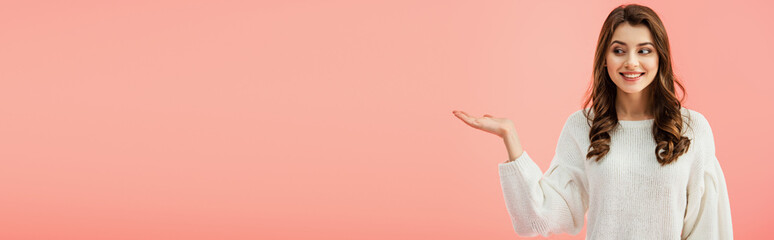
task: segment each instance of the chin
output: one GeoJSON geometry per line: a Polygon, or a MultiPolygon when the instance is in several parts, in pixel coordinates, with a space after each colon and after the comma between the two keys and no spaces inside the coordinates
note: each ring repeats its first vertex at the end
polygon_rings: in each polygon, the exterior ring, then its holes
{"type": "Polygon", "coordinates": [[[617,84],[617,88],[621,91],[628,94],[638,93],[643,91],[646,87],[647,86],[628,86],[624,85],[627,83],[622,83],[624,84],[617,84]]]}
{"type": "Polygon", "coordinates": [[[629,94],[638,93],[643,92],[641,91],[645,89],[644,88],[642,89],[620,89],[624,92],[629,94]]]}
{"type": "Polygon", "coordinates": [[[649,80],[648,84],[639,83],[635,85],[631,85],[624,80],[622,79],[617,79],[616,82],[615,82],[619,90],[628,94],[639,93],[645,90],[649,85],[653,83],[653,80],[649,80]]]}

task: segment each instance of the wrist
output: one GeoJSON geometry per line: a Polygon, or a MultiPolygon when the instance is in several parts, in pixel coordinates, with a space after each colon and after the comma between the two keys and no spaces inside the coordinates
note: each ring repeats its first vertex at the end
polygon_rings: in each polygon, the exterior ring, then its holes
{"type": "Polygon", "coordinates": [[[508,131],[503,138],[504,143],[506,147],[508,154],[508,161],[506,161],[506,163],[514,161],[520,157],[523,153],[524,151],[517,134],[515,131],[508,131]]]}
{"type": "Polygon", "coordinates": [[[516,132],[515,128],[509,127],[503,127],[500,132],[501,132],[501,138],[505,139],[510,136],[516,134],[516,132]]]}

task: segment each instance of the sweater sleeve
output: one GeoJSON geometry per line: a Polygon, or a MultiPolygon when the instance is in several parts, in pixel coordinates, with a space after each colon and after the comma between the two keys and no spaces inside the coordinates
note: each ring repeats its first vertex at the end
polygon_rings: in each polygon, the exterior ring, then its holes
{"type": "Polygon", "coordinates": [[[521,156],[514,161],[499,164],[499,170],[500,180],[506,206],[516,233],[521,236],[547,236],[551,234],[564,233],[575,235],[581,231],[584,225],[585,213],[588,208],[587,181],[584,164],[585,157],[573,135],[578,129],[577,117],[573,120],[572,115],[566,122],[561,132],[553,159],[548,170],[544,174],[525,151],[521,156]]]}
{"type": "Polygon", "coordinates": [[[687,240],[698,239],[728,240],[733,239],[733,235],[730,206],[725,178],[718,159],[715,154],[715,149],[713,135],[708,123],[701,115],[698,121],[698,125],[703,133],[697,137],[699,157],[692,169],[690,178],[689,176],[687,203],[682,234],[682,238],[687,240]]]}

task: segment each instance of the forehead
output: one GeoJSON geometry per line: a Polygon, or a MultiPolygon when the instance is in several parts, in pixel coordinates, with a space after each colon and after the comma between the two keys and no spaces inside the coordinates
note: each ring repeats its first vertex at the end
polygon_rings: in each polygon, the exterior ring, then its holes
{"type": "Polygon", "coordinates": [[[636,44],[646,42],[653,42],[651,34],[649,29],[646,25],[642,24],[632,25],[627,22],[625,22],[618,25],[613,34],[611,42],[614,40],[617,40],[625,43],[630,46],[636,46],[636,44]]]}

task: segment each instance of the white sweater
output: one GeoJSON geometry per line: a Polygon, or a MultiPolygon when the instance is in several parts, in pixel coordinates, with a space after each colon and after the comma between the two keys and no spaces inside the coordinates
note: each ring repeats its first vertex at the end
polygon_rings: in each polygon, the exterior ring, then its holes
{"type": "Polygon", "coordinates": [[[568,117],[559,137],[554,156],[547,171],[543,173],[526,152],[514,161],[499,164],[499,174],[505,202],[515,231],[519,236],[547,236],[560,233],[578,234],[584,226],[584,216],[588,212],[587,240],[621,239],[702,239],[733,239],[731,213],[724,175],[715,154],[714,138],[709,123],[703,115],[693,110],[682,108],[684,126],[690,125],[693,129],[684,127],[684,135],[690,138],[691,142],[688,152],[678,158],[676,162],[663,166],[657,162],[655,152],[656,144],[651,131],[655,120],[620,121],[618,126],[610,132],[611,140],[609,153],[599,162],[585,158],[590,144],[589,137],[590,128],[581,110],[577,110],[568,117]]]}

